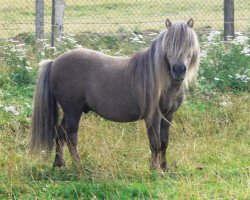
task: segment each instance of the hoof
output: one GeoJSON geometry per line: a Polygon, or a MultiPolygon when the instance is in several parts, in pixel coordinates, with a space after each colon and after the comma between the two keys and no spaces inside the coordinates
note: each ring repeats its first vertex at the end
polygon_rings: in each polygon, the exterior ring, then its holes
{"type": "Polygon", "coordinates": [[[162,171],[167,172],[171,171],[170,170],[170,169],[166,162],[165,162],[161,164],[161,167],[162,171]]]}
{"type": "Polygon", "coordinates": [[[163,174],[164,176],[164,170],[161,169],[160,165],[151,165],[150,168],[151,170],[157,173],[157,174],[162,176],[163,174]]]}
{"type": "Polygon", "coordinates": [[[153,174],[157,174],[156,175],[161,177],[165,176],[165,172],[161,169],[160,168],[154,169],[151,168],[151,172],[152,170],[153,174]]]}
{"type": "Polygon", "coordinates": [[[53,167],[61,167],[65,166],[65,161],[61,160],[55,160],[53,164],[53,167]]]}

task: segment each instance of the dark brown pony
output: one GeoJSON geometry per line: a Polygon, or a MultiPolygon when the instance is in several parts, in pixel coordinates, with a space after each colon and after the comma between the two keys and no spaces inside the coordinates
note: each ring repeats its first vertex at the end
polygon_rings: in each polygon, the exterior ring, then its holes
{"type": "Polygon", "coordinates": [[[68,51],[54,60],[48,60],[40,63],[41,70],[37,86],[37,90],[34,102],[34,107],[32,121],[31,152],[51,151],[55,142],[56,146],[56,153],[54,165],[59,167],[65,165],[63,157],[63,149],[65,141],[75,162],[78,162],[80,158],[77,150],[77,142],[79,122],[82,113],[94,112],[106,119],[118,122],[129,122],[144,119],[146,124],[150,146],[152,153],[152,158],[151,167],[159,171],[163,171],[167,169],[166,155],[166,150],[168,143],[170,125],[174,114],[183,101],[185,83],[193,79],[198,69],[199,57],[200,50],[197,36],[192,28],[193,24],[192,18],[187,23],[179,22],[172,24],[167,18],[166,23],[167,29],[161,32],[159,36],[148,49],[137,53],[132,57],[113,57],[88,49],[79,49],[68,51]],[[64,114],[60,124],[57,123],[57,103],[61,106],[64,114]]]}

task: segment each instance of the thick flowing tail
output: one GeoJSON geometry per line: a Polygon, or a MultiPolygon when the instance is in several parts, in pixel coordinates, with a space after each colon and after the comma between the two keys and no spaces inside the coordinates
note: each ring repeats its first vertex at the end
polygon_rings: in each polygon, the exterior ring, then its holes
{"type": "Polygon", "coordinates": [[[46,151],[51,151],[54,145],[54,141],[56,132],[57,119],[58,117],[56,100],[51,91],[49,81],[49,77],[51,68],[53,61],[51,60],[46,60],[39,63],[41,69],[37,84],[36,94],[34,98],[34,106],[32,116],[31,134],[30,149],[30,153],[39,153],[43,151],[48,152],[46,151]]]}

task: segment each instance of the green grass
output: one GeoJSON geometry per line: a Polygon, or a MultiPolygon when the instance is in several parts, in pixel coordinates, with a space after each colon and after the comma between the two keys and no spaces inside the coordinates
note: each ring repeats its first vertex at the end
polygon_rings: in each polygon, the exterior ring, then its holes
{"type": "MultiPolygon", "coordinates": [[[[52,168],[54,153],[44,162],[39,158],[29,158],[28,153],[28,147],[32,97],[34,92],[37,69],[37,63],[42,59],[55,57],[68,49],[74,48],[77,44],[112,55],[129,55],[149,45],[154,36],[148,31],[137,31],[136,34],[142,34],[144,43],[133,42],[134,34],[120,29],[119,34],[97,34],[89,33],[76,35],[75,38],[68,37],[57,46],[55,51],[45,45],[43,50],[36,50],[34,42],[34,34],[20,34],[16,39],[18,43],[1,40],[0,54],[3,59],[0,65],[0,183],[0,199],[122,199],[250,199],[249,183],[250,179],[249,173],[250,155],[249,148],[250,144],[249,125],[250,103],[249,86],[237,79],[232,88],[232,80],[228,78],[225,86],[228,90],[223,90],[213,77],[218,77],[218,71],[222,77],[229,71],[215,70],[220,65],[210,65],[210,60],[220,60],[221,53],[230,52],[221,64],[230,68],[232,59],[240,61],[241,68],[236,68],[230,73],[241,73],[240,69],[248,70],[250,59],[239,51],[229,51],[221,46],[211,46],[207,48],[202,42],[202,48],[207,51],[207,57],[202,58],[201,71],[196,88],[188,91],[186,100],[176,114],[173,123],[167,157],[171,170],[163,176],[149,170],[150,151],[145,127],[142,121],[131,123],[116,123],[105,120],[93,113],[83,116],[80,124],[79,139],[78,145],[81,159],[81,166],[75,166],[72,162],[68,150],[65,150],[67,167],[59,169],[52,168]],[[17,115],[4,109],[12,105],[18,111],[17,115]],[[19,43],[26,43],[19,49],[19,43]],[[21,54],[25,59],[19,59],[21,54]],[[31,66],[31,71],[25,68],[31,66]],[[19,51],[10,50],[15,48],[19,51]],[[244,90],[240,89],[244,86],[244,90]]],[[[231,45],[233,50],[244,47],[231,45]]],[[[206,41],[204,34],[200,40],[206,41]]]]}
{"type": "Polygon", "coordinates": [[[85,116],[81,123],[79,145],[82,166],[77,168],[71,164],[71,159],[67,151],[66,160],[68,167],[61,169],[53,169],[51,165],[53,157],[46,162],[30,159],[27,155],[28,127],[14,118],[1,117],[1,132],[0,141],[1,145],[0,162],[1,166],[0,197],[5,198],[19,198],[24,199],[37,197],[51,199],[66,198],[71,199],[77,197],[85,199],[95,198],[100,199],[139,199],[161,199],[165,197],[173,199],[229,199],[233,198],[242,199],[249,199],[249,147],[250,143],[248,134],[249,128],[248,118],[249,110],[249,94],[239,95],[228,94],[218,99],[217,95],[206,102],[193,97],[183,105],[176,115],[172,130],[168,156],[171,171],[163,177],[149,171],[149,160],[150,152],[143,122],[121,124],[104,120],[93,114],[85,116]],[[224,98],[232,100],[232,107],[226,108],[220,107],[219,104],[224,98]],[[3,118],[8,121],[3,123],[3,118]]]}

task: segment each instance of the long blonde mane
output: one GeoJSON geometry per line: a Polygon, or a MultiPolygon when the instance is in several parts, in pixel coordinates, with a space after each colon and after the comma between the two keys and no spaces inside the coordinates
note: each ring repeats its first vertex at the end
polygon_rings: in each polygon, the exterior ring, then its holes
{"type": "Polygon", "coordinates": [[[131,80],[132,84],[136,85],[138,89],[139,93],[139,104],[141,111],[141,118],[151,119],[156,112],[159,111],[159,104],[160,98],[164,91],[167,91],[167,89],[171,84],[170,66],[168,58],[174,59],[178,59],[183,56],[188,54],[192,56],[191,59],[186,78],[186,82],[192,82],[195,78],[198,70],[199,58],[199,53],[200,51],[197,36],[192,28],[188,27],[185,23],[181,22],[177,22],[171,26],[167,31],[167,29],[161,32],[159,36],[152,44],[149,48],[141,52],[136,53],[131,59],[127,67],[126,71],[128,76],[131,80]]]}

